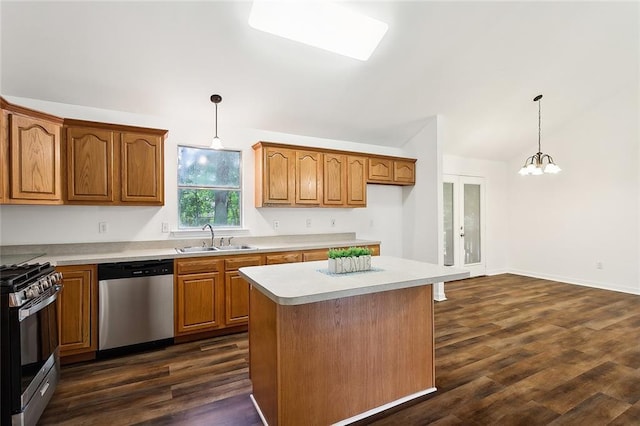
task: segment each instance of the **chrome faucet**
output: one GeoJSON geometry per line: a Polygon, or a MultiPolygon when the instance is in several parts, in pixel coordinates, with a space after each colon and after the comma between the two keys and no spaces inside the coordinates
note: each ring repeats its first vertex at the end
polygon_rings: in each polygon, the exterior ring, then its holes
{"type": "Polygon", "coordinates": [[[205,230],[208,228],[209,228],[211,235],[211,247],[214,247],[214,231],[212,225],[209,223],[208,223],[204,225],[202,229],[205,230]]]}

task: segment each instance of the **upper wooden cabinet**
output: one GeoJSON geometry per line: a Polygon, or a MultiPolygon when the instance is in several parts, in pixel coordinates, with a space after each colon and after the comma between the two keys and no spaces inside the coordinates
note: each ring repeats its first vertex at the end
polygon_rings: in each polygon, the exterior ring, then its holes
{"type": "Polygon", "coordinates": [[[299,205],[319,205],[322,201],[322,184],[323,180],[322,165],[322,154],[318,152],[299,150],[295,150],[295,203],[299,205]]]}
{"type": "Polygon", "coordinates": [[[324,178],[323,197],[323,201],[324,205],[331,206],[340,207],[346,204],[346,180],[347,168],[346,155],[326,153],[324,154],[323,169],[324,178]]]}
{"type": "Polygon", "coordinates": [[[394,163],[393,183],[411,185],[415,184],[415,161],[394,160],[393,165],[394,163]]]}
{"type": "Polygon", "coordinates": [[[7,203],[24,204],[62,204],[61,143],[61,135],[62,119],[32,110],[12,105],[0,98],[0,107],[2,111],[2,133],[0,137],[0,164],[2,168],[0,180],[0,201],[7,203]]]}
{"type": "Polygon", "coordinates": [[[381,184],[404,185],[415,185],[415,166],[416,160],[412,159],[398,159],[387,157],[373,156],[369,157],[367,178],[367,183],[381,184]]]}
{"type": "Polygon", "coordinates": [[[326,206],[341,207],[366,207],[366,157],[360,157],[340,154],[324,153],[324,197],[323,201],[326,206]]]}
{"type": "Polygon", "coordinates": [[[150,129],[74,120],[65,120],[67,184],[67,202],[74,204],[164,205],[164,137],[167,130],[150,129]]]}
{"type": "Polygon", "coordinates": [[[113,188],[114,184],[114,133],[107,130],[83,127],[66,127],[66,134],[67,186],[67,200],[72,201],[90,201],[111,203],[115,201],[113,188]]]}
{"type": "Polygon", "coordinates": [[[255,154],[255,207],[275,207],[279,206],[292,207],[366,207],[366,183],[385,183],[395,185],[413,185],[415,181],[415,159],[388,157],[342,151],[287,145],[269,142],[258,142],[253,147],[255,154]]]}
{"type": "Polygon", "coordinates": [[[164,169],[163,136],[128,132],[121,134],[121,202],[141,204],[164,204],[164,169]]]}
{"type": "Polygon", "coordinates": [[[287,206],[299,206],[320,205],[322,200],[322,166],[321,153],[313,151],[290,149],[278,146],[254,146],[256,153],[256,206],[278,205],[287,206]]]}
{"type": "Polygon", "coordinates": [[[346,197],[347,195],[346,204],[350,207],[366,207],[366,175],[367,161],[366,157],[352,156],[347,156],[346,197]]]}

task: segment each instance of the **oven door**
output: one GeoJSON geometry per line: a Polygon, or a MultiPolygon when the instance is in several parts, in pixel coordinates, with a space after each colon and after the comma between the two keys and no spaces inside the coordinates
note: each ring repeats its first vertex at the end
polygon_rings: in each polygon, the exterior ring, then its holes
{"type": "MultiPolygon", "coordinates": [[[[17,309],[17,315],[13,315],[12,320],[18,321],[14,329],[19,329],[19,348],[14,348],[14,354],[19,356],[20,364],[19,377],[13,377],[13,389],[19,391],[14,394],[12,404],[14,413],[23,412],[36,393],[40,393],[44,399],[47,389],[41,385],[46,376],[50,373],[51,369],[59,364],[58,355],[58,344],[57,306],[56,302],[61,286],[52,286],[39,297],[17,309]]],[[[18,343],[16,335],[14,344],[18,343]]],[[[48,392],[53,394],[53,388],[48,392]]],[[[17,360],[14,365],[17,367],[17,360]]]]}

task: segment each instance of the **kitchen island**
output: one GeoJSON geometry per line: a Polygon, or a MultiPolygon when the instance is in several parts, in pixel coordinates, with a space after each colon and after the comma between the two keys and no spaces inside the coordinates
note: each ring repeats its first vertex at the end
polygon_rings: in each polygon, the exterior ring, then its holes
{"type": "Polygon", "coordinates": [[[422,395],[435,391],[432,284],[469,277],[468,272],[405,259],[376,255],[372,260],[372,270],[347,274],[329,274],[326,261],[240,268],[240,274],[251,283],[249,325],[250,374],[253,386],[252,399],[264,422],[269,425],[332,424],[346,424],[371,415],[422,395]]]}

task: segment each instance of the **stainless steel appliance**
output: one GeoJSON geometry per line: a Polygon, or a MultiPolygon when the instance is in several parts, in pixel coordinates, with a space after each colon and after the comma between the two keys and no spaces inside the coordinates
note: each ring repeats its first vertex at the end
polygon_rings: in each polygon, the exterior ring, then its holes
{"type": "Polygon", "coordinates": [[[99,356],[111,353],[116,349],[130,350],[132,345],[160,345],[173,343],[174,332],[173,313],[173,260],[156,260],[152,261],[121,262],[98,265],[99,293],[99,356]]]}
{"type": "Polygon", "coordinates": [[[58,317],[56,300],[61,289],[62,276],[48,263],[38,264],[0,265],[0,422],[1,426],[12,425],[35,425],[53,394],[59,378],[58,317]]]}

